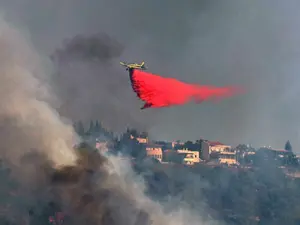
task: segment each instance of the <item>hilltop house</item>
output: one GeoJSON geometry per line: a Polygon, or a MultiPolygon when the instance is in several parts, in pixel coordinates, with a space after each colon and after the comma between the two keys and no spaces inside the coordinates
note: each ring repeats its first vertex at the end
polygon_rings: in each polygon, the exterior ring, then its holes
{"type": "Polygon", "coordinates": [[[193,165],[200,162],[199,151],[191,151],[187,149],[180,149],[178,150],[166,150],[165,149],[163,158],[165,162],[170,162],[183,164],[188,165],[193,165]]]}
{"type": "Polygon", "coordinates": [[[163,157],[163,155],[162,146],[157,144],[152,144],[148,143],[147,145],[146,143],[145,149],[146,147],[146,152],[148,157],[152,157],[156,159],[161,162],[163,157]]]}
{"type": "Polygon", "coordinates": [[[177,150],[178,155],[179,154],[183,154],[184,155],[183,162],[184,164],[189,165],[193,165],[200,162],[200,160],[199,151],[193,151],[186,149],[181,149],[177,150]]]}
{"type": "Polygon", "coordinates": [[[130,139],[135,139],[141,144],[147,144],[149,141],[148,137],[144,135],[140,135],[136,137],[132,135],[130,135],[130,139]]]}
{"type": "Polygon", "coordinates": [[[262,147],[257,150],[257,153],[260,154],[260,158],[261,156],[263,160],[267,160],[272,159],[279,160],[279,159],[283,160],[288,158],[289,156],[293,154],[291,151],[288,151],[284,149],[276,149],[269,147],[262,147]]]}
{"type": "Polygon", "coordinates": [[[208,161],[212,159],[214,159],[218,161],[219,163],[223,164],[227,164],[231,165],[234,164],[238,164],[237,160],[236,159],[236,151],[230,146],[217,141],[203,141],[201,145],[201,158],[204,160],[208,161]]]}

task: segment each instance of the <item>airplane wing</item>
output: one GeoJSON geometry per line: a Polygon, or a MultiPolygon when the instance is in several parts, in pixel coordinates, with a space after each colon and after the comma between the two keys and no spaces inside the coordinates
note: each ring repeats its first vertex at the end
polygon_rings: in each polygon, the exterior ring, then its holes
{"type": "Polygon", "coordinates": [[[133,64],[128,64],[124,62],[120,62],[120,66],[121,65],[127,68],[134,69],[143,69],[147,68],[145,66],[145,62],[143,62],[140,64],[135,63],[133,64]]]}

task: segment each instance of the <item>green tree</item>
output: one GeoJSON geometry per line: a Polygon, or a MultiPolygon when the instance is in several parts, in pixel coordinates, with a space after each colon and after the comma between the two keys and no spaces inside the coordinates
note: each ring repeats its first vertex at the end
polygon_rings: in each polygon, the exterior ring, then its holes
{"type": "Polygon", "coordinates": [[[82,122],[83,121],[80,121],[76,123],[75,128],[76,133],[80,136],[84,136],[85,132],[84,126],[82,122]]]}
{"type": "Polygon", "coordinates": [[[186,141],[183,146],[184,148],[191,149],[193,148],[194,144],[192,141],[186,141]]]}
{"type": "Polygon", "coordinates": [[[135,129],[127,129],[125,136],[126,134],[129,138],[130,136],[131,134],[134,138],[135,137],[139,136],[139,132],[135,129]]]}
{"type": "Polygon", "coordinates": [[[286,157],[286,164],[290,166],[294,167],[299,165],[298,160],[295,154],[291,153],[286,157]]]}
{"type": "Polygon", "coordinates": [[[243,164],[245,163],[244,154],[244,153],[248,151],[248,149],[247,145],[243,144],[238,144],[240,145],[236,146],[236,149],[235,147],[237,154],[237,159],[239,163],[243,164]]]}
{"type": "Polygon", "coordinates": [[[204,140],[203,139],[199,139],[198,141],[197,139],[195,143],[200,146],[201,149],[201,146],[204,140]]]}
{"type": "Polygon", "coordinates": [[[90,123],[88,131],[88,135],[92,135],[93,134],[95,130],[95,126],[93,120],[91,120],[90,123]]]}
{"type": "Polygon", "coordinates": [[[290,141],[288,140],[285,145],[284,149],[290,152],[292,152],[292,147],[290,141]]]}
{"type": "Polygon", "coordinates": [[[188,141],[184,143],[183,148],[187,148],[188,150],[195,151],[200,151],[201,146],[200,146],[199,142],[195,141],[197,142],[188,141]]]}
{"type": "Polygon", "coordinates": [[[102,126],[98,120],[96,120],[94,127],[94,131],[97,135],[98,134],[101,132],[102,128],[102,126]]]}
{"type": "Polygon", "coordinates": [[[122,134],[119,140],[115,141],[115,150],[118,152],[120,152],[126,155],[130,155],[130,156],[135,158],[139,160],[140,159],[144,159],[146,156],[146,151],[144,145],[139,143],[135,138],[131,139],[130,135],[132,135],[134,137],[138,136],[138,131],[134,129],[127,129],[127,131],[122,134]]]}

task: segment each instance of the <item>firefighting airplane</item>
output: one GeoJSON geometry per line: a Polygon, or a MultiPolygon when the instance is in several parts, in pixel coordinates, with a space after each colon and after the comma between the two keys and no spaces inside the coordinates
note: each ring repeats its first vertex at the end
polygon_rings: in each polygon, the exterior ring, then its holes
{"type": "Polygon", "coordinates": [[[145,70],[147,69],[145,65],[145,62],[141,62],[141,64],[134,63],[130,64],[124,62],[120,62],[121,65],[127,68],[125,69],[127,70],[132,69],[136,69],[145,70]]]}

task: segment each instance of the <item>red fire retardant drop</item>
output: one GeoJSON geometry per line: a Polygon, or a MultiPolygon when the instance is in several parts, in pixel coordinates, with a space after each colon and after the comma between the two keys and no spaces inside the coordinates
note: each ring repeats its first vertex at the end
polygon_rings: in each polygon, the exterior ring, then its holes
{"type": "Polygon", "coordinates": [[[219,87],[200,85],[194,84],[190,84],[182,82],[173,78],[165,78],[155,74],[150,73],[135,69],[129,71],[133,90],[134,90],[139,98],[145,102],[145,105],[140,109],[150,108],[154,108],[167,107],[175,105],[181,105],[193,100],[197,103],[209,100],[213,100],[217,101],[238,94],[242,92],[242,89],[235,87],[219,87]]]}

